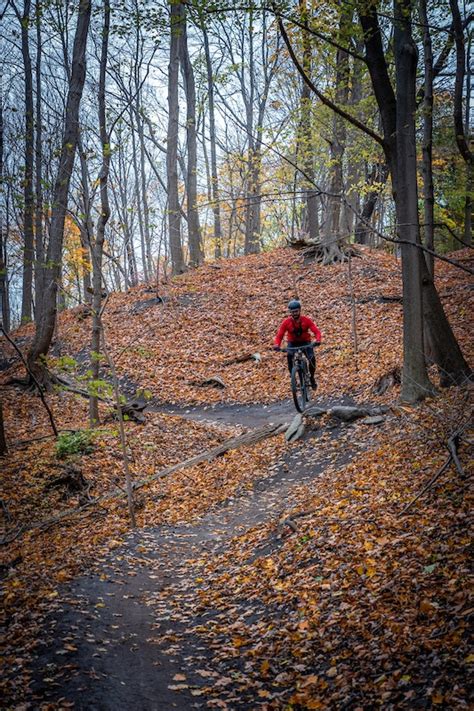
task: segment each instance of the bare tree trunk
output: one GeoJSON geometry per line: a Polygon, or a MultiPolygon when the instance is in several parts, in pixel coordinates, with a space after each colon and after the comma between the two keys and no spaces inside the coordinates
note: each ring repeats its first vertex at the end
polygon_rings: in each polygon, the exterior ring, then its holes
{"type": "Polygon", "coordinates": [[[0,399],[0,456],[6,455],[7,451],[7,446],[4,427],[3,410],[2,406],[2,402],[0,399]]]}
{"type": "MultiPolygon", "coordinates": [[[[130,118],[132,142],[132,160],[134,175],[134,181],[136,209],[138,218],[140,239],[143,276],[146,283],[149,279],[148,268],[148,263],[146,247],[144,225],[144,218],[142,208],[142,198],[140,188],[140,178],[138,164],[136,138],[136,130],[132,108],[130,111],[130,118]]],[[[138,104],[135,108],[138,122],[140,120],[138,114],[139,108],[138,104]]]]}
{"type": "Polygon", "coordinates": [[[182,21],[181,25],[182,31],[180,38],[180,58],[183,81],[186,97],[187,114],[186,119],[187,151],[187,217],[190,264],[195,267],[202,263],[203,256],[197,199],[197,149],[196,126],[196,97],[194,73],[189,54],[187,35],[187,19],[185,6],[181,3],[182,13],[182,21]]]}
{"type": "Polygon", "coordinates": [[[216,134],[214,98],[214,85],[208,35],[203,22],[202,26],[206,63],[209,111],[209,127],[210,135],[211,167],[212,193],[214,225],[215,255],[216,259],[221,257],[223,253],[221,220],[220,207],[220,198],[217,167],[216,134]]]}
{"type": "MultiPolygon", "coordinates": [[[[341,234],[341,209],[343,190],[343,162],[346,140],[346,128],[345,121],[338,114],[333,113],[333,134],[330,146],[330,157],[331,161],[329,194],[326,219],[321,240],[321,247],[323,251],[322,262],[326,264],[344,259],[341,248],[343,241],[341,234]]],[[[336,57],[336,105],[341,106],[347,105],[349,94],[349,55],[342,49],[338,47],[336,57]]],[[[352,23],[352,10],[342,6],[339,25],[339,41],[345,37],[349,23],[352,23]]]]}
{"type": "Polygon", "coordinates": [[[82,274],[84,298],[85,303],[92,304],[91,265],[90,258],[93,229],[91,210],[92,210],[92,204],[89,187],[89,177],[81,133],[79,130],[78,139],[78,152],[80,160],[81,173],[82,199],[82,214],[79,225],[81,244],[83,252],[83,261],[82,274]]]}
{"type": "MultiPolygon", "coordinates": [[[[318,198],[314,188],[314,159],[312,129],[312,106],[311,91],[307,83],[303,81],[300,105],[300,133],[297,151],[301,156],[306,177],[304,181],[308,231],[310,240],[317,240],[319,233],[318,198]]],[[[303,29],[302,35],[303,47],[303,68],[307,75],[311,76],[312,61],[310,35],[307,29],[303,29]]],[[[308,19],[306,0],[300,0],[300,15],[303,26],[307,27],[308,19]]]]}
{"type": "MultiPolygon", "coordinates": [[[[360,182],[364,172],[364,163],[363,158],[352,150],[350,156],[347,172],[346,199],[343,208],[343,222],[344,228],[349,236],[353,235],[356,222],[356,217],[360,211],[361,200],[360,191],[360,182]]],[[[350,104],[352,105],[355,115],[363,98],[363,80],[365,68],[361,62],[354,61],[351,76],[350,104]]],[[[359,38],[355,43],[355,48],[358,54],[363,54],[363,42],[359,38]]],[[[352,142],[353,140],[354,130],[353,127],[348,139],[352,142]]]]}
{"type": "Polygon", "coordinates": [[[138,284],[138,275],[136,259],[133,241],[133,232],[131,228],[128,209],[127,186],[127,180],[124,151],[121,148],[118,153],[118,166],[119,170],[118,181],[120,204],[117,198],[116,192],[113,193],[117,211],[120,215],[120,219],[124,235],[124,257],[125,289],[138,284]]]}
{"type": "Polygon", "coordinates": [[[42,78],[41,74],[42,52],[41,19],[41,3],[37,0],[35,9],[36,39],[37,47],[35,72],[36,78],[36,139],[35,162],[35,190],[36,194],[35,217],[35,268],[34,272],[35,280],[35,315],[41,312],[41,304],[43,289],[42,280],[44,256],[43,204],[43,187],[42,164],[43,158],[42,137],[42,78]]]}
{"type": "MultiPolygon", "coordinates": [[[[244,248],[245,254],[259,253],[260,249],[260,206],[261,202],[260,191],[261,145],[260,137],[261,123],[258,118],[255,126],[254,105],[256,94],[254,45],[254,20],[253,9],[250,9],[248,34],[249,38],[248,65],[248,87],[242,87],[246,110],[246,122],[248,145],[246,202],[245,233],[245,243],[244,248]]],[[[243,82],[243,73],[240,80],[243,82]]]]}
{"type": "MultiPolygon", "coordinates": [[[[5,209],[0,209],[0,314],[1,324],[6,333],[10,330],[10,326],[8,294],[7,249],[6,251],[8,233],[7,224],[4,224],[4,214],[6,216],[8,207],[7,190],[4,190],[5,209]]],[[[4,131],[3,108],[3,102],[1,82],[0,83],[0,184],[3,190],[4,180],[4,131]]]]}
{"type": "MultiPolygon", "coordinates": [[[[463,104],[465,69],[466,60],[465,53],[465,44],[463,28],[459,7],[457,0],[449,0],[452,14],[456,49],[456,70],[454,100],[454,122],[455,136],[459,151],[466,164],[466,184],[468,189],[465,200],[465,226],[464,233],[467,244],[472,244],[472,197],[471,192],[474,182],[474,157],[469,142],[468,126],[463,125],[463,104]]],[[[469,72],[469,85],[470,83],[470,70],[469,72]]]]}
{"type": "Polygon", "coordinates": [[[29,368],[40,382],[47,382],[47,374],[42,358],[48,352],[56,322],[58,285],[61,273],[62,253],[65,219],[70,180],[73,168],[77,142],[79,119],[79,109],[86,73],[85,55],[91,11],[91,0],[80,0],[78,18],[73,50],[72,69],[67,98],[64,131],[57,178],[55,183],[48,250],[44,275],[44,287],[42,308],[38,320],[34,339],[28,355],[29,368]]]}
{"type": "Polygon", "coordinates": [[[364,200],[360,216],[357,221],[355,228],[355,242],[359,244],[363,244],[367,245],[371,243],[370,236],[370,229],[369,225],[382,189],[382,186],[386,183],[389,173],[389,166],[385,163],[375,163],[372,168],[371,173],[367,180],[368,185],[375,186],[366,193],[364,200]]]}
{"type": "MultiPolygon", "coordinates": [[[[474,160],[471,160],[467,166],[466,185],[465,210],[464,229],[464,240],[468,245],[472,245],[472,231],[474,203],[473,197],[474,191],[474,160]]],[[[465,115],[465,131],[467,136],[471,136],[470,119],[472,88],[471,81],[472,77],[470,60],[472,48],[472,28],[469,35],[467,50],[466,86],[465,115]]]]}
{"type": "Polygon", "coordinates": [[[21,318],[24,323],[32,320],[32,297],[34,253],[34,203],[33,182],[34,160],[34,114],[32,69],[29,45],[29,29],[31,5],[31,0],[25,0],[22,16],[17,9],[15,3],[12,4],[21,26],[21,47],[24,71],[25,95],[25,163],[23,183],[24,191],[23,222],[24,247],[23,260],[22,301],[21,318]]]}
{"type": "Polygon", "coordinates": [[[145,144],[143,126],[143,119],[141,112],[137,117],[137,125],[139,137],[140,149],[140,167],[141,189],[141,194],[143,206],[144,230],[145,250],[148,276],[149,280],[153,278],[153,262],[151,252],[150,217],[150,211],[148,197],[148,191],[145,166],[145,144]]]}
{"type": "Polygon", "coordinates": [[[410,244],[401,244],[402,258],[404,333],[404,361],[403,366],[401,398],[409,402],[415,402],[424,398],[432,392],[432,387],[427,374],[424,350],[423,329],[423,311],[421,281],[421,263],[423,255],[416,245],[420,243],[419,229],[416,152],[415,118],[416,108],[416,82],[417,50],[411,32],[411,0],[394,0],[395,20],[394,38],[397,110],[396,114],[397,126],[397,174],[396,195],[397,233],[400,239],[407,240],[410,244]]]}
{"type": "MultiPolygon", "coordinates": [[[[95,240],[92,247],[93,285],[92,318],[91,358],[92,380],[97,382],[99,378],[100,362],[99,357],[102,326],[101,322],[103,249],[106,225],[110,215],[110,210],[108,194],[108,182],[110,166],[110,138],[107,131],[105,90],[108,53],[108,44],[110,28],[110,7],[109,0],[104,0],[104,19],[99,76],[98,97],[98,108],[99,130],[102,152],[102,165],[99,173],[100,189],[100,212],[95,240]]],[[[89,414],[91,427],[96,426],[99,421],[97,387],[95,387],[89,401],[89,414]]]]}
{"type": "Polygon", "coordinates": [[[167,141],[167,171],[169,240],[173,274],[179,274],[185,272],[185,266],[182,246],[181,231],[181,219],[178,186],[178,143],[179,121],[179,101],[178,92],[180,45],[182,38],[182,18],[181,3],[174,0],[169,0],[171,6],[170,21],[170,57],[168,77],[168,101],[169,111],[167,141]]]}
{"type": "MultiPolygon", "coordinates": [[[[423,26],[424,66],[423,129],[422,152],[423,159],[422,164],[424,209],[424,245],[434,251],[434,192],[432,162],[433,128],[433,56],[431,39],[428,20],[426,0],[419,0],[419,7],[420,19],[423,26]]],[[[426,252],[425,256],[430,274],[434,277],[434,257],[426,252]]]]}

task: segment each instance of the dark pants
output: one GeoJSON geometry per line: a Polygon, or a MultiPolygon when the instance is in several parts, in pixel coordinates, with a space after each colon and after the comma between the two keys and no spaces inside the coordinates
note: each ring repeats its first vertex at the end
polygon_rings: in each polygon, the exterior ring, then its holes
{"type": "MultiPolygon", "coordinates": [[[[316,365],[315,358],[314,347],[309,345],[294,343],[288,343],[288,348],[293,348],[303,346],[305,347],[303,349],[305,354],[308,359],[309,365],[309,371],[312,380],[314,378],[316,365]]],[[[288,368],[291,374],[293,365],[294,351],[287,350],[288,368]]]]}

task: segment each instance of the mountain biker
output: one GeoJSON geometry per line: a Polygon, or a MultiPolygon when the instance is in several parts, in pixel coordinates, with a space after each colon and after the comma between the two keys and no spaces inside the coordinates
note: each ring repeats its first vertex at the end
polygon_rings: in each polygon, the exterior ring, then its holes
{"type": "MultiPolygon", "coordinates": [[[[288,308],[290,316],[284,319],[280,325],[274,341],[273,349],[280,352],[282,340],[286,336],[288,347],[292,348],[304,346],[304,350],[309,362],[310,382],[313,389],[317,386],[315,378],[315,371],[316,365],[314,351],[310,331],[314,334],[315,340],[315,345],[320,345],[321,341],[321,332],[315,323],[309,318],[301,314],[301,303],[296,299],[292,299],[288,304],[288,308]]],[[[293,353],[288,350],[287,355],[289,372],[291,373],[293,364],[293,353]]]]}

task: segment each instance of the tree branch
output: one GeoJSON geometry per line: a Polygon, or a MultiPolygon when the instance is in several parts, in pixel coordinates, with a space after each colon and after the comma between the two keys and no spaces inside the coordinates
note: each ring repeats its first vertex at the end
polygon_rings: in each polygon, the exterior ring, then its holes
{"type": "Polygon", "coordinates": [[[369,136],[378,143],[385,149],[386,145],[384,140],[381,136],[354,117],[339,107],[318,90],[314,83],[307,75],[297,58],[292,47],[281,19],[279,19],[278,24],[289,53],[294,65],[305,82],[321,101],[325,105],[333,110],[333,111],[369,136]]]}

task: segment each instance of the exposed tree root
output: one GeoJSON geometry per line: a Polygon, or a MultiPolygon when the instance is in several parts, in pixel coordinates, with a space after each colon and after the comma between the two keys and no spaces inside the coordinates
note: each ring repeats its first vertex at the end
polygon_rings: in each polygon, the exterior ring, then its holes
{"type": "Polygon", "coordinates": [[[301,251],[305,260],[320,263],[324,266],[337,263],[342,263],[348,261],[350,257],[361,257],[361,253],[353,246],[341,240],[330,240],[327,244],[323,241],[313,242],[311,240],[300,237],[294,240],[287,240],[288,244],[293,248],[301,251]]]}

